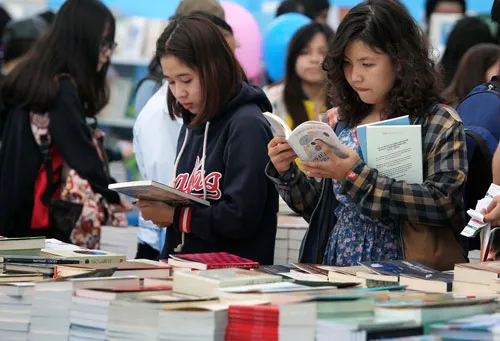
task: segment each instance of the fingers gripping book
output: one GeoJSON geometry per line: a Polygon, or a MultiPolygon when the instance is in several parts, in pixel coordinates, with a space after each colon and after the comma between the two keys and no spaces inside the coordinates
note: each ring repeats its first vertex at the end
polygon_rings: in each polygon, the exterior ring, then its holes
{"type": "Polygon", "coordinates": [[[348,156],[346,148],[340,141],[331,127],[327,123],[316,121],[307,121],[299,125],[292,131],[288,126],[285,121],[276,115],[265,111],[264,115],[270,124],[274,137],[285,137],[290,146],[301,160],[308,161],[327,161],[328,157],[327,153],[321,149],[317,142],[319,140],[326,144],[338,157],[345,158],[348,156]]]}

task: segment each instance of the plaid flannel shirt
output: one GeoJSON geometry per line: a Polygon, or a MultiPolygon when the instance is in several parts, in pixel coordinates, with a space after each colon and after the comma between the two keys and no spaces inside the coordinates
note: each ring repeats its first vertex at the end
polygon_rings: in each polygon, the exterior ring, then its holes
{"type": "MultiPolygon", "coordinates": [[[[468,169],[464,129],[458,114],[450,107],[440,105],[434,107],[426,117],[422,126],[423,162],[424,184],[410,184],[380,175],[376,169],[371,169],[360,159],[351,169],[358,177],[346,177],[344,181],[343,192],[349,194],[363,215],[380,218],[390,217],[398,221],[407,221],[429,225],[446,226],[453,226],[456,231],[464,227],[464,210],[463,193],[468,169]]],[[[320,182],[309,178],[294,164],[283,176],[279,176],[273,165],[269,164],[266,170],[268,177],[272,179],[280,195],[292,209],[309,221],[314,210],[319,202],[322,188],[320,182]]]]}

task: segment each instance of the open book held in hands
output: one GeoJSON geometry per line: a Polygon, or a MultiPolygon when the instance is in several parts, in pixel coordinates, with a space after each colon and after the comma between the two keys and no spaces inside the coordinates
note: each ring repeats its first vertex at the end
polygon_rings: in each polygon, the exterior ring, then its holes
{"type": "Polygon", "coordinates": [[[323,142],[340,158],[346,158],[348,155],[346,148],[340,141],[331,127],[327,123],[316,121],[307,121],[299,125],[292,131],[284,121],[278,116],[265,111],[264,115],[270,124],[275,137],[281,136],[285,137],[290,146],[301,160],[308,161],[328,161],[328,156],[315,141],[320,140],[323,142]]]}
{"type": "Polygon", "coordinates": [[[160,201],[173,206],[184,205],[182,206],[191,205],[196,205],[211,206],[208,201],[187,193],[185,193],[174,188],[151,180],[145,180],[141,181],[135,181],[111,184],[107,187],[111,190],[114,190],[118,192],[141,200],[160,201]]]}

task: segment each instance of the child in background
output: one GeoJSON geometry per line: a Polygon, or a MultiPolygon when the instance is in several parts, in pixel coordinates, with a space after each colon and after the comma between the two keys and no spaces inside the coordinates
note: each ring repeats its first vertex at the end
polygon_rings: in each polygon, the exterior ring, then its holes
{"type": "Polygon", "coordinates": [[[273,107],[273,113],[285,120],[291,129],[306,121],[313,120],[319,120],[319,115],[323,113],[331,106],[327,98],[327,74],[321,67],[328,50],[328,41],[333,38],[334,33],[328,26],[317,23],[312,23],[301,28],[294,35],[289,45],[287,58],[285,79],[276,85],[272,85],[264,89],[273,107]]]}

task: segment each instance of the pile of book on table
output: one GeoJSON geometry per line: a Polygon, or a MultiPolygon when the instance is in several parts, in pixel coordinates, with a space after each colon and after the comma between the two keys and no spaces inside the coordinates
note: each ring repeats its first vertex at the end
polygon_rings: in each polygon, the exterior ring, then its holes
{"type": "MultiPolygon", "coordinates": [[[[440,273],[414,262],[398,261],[361,264],[357,267],[342,268],[307,264],[262,266],[250,260],[226,253],[173,255],[166,261],[126,260],[116,255],[100,255],[105,261],[85,255],[80,258],[73,253],[79,248],[52,240],[40,245],[38,254],[24,255],[20,264],[40,263],[53,265],[53,275],[40,274],[0,284],[0,339],[49,341],[68,340],[221,340],[380,340],[384,339],[447,340],[496,339],[500,326],[496,284],[500,262],[458,265],[454,273],[440,273]],[[453,292],[456,283],[469,283],[469,289],[481,290],[488,284],[488,293],[472,295],[463,291],[453,292]],[[70,254],[66,257],[61,256],[62,251],[70,254]]],[[[4,268],[8,263],[14,255],[3,255],[4,268]]]]}

